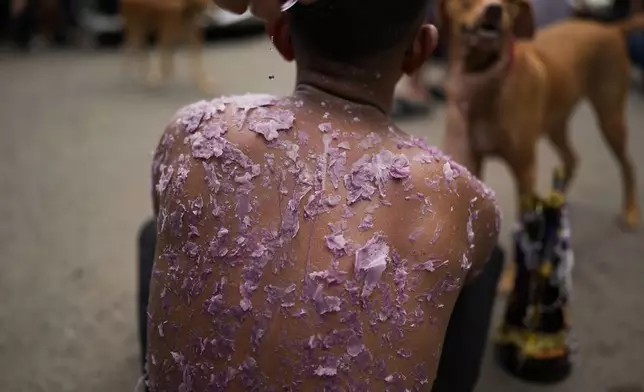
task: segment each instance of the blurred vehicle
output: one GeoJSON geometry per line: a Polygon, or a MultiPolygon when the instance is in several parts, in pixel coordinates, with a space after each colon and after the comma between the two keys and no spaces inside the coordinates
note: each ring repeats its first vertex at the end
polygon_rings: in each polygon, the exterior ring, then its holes
{"type": "MultiPolygon", "coordinates": [[[[123,32],[123,21],[119,11],[119,4],[118,0],[89,0],[84,3],[83,7],[80,11],[79,22],[80,27],[88,36],[87,38],[93,43],[101,43],[105,37],[120,37],[123,32]]],[[[261,21],[248,12],[242,15],[237,15],[213,6],[204,16],[203,21],[206,31],[207,36],[211,36],[213,33],[222,34],[240,32],[255,31],[261,29],[263,25],[261,21]]]]}

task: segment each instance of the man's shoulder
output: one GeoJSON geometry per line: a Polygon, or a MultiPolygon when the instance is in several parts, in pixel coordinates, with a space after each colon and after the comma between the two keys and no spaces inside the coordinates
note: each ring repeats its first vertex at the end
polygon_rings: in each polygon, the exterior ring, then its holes
{"type": "Polygon", "coordinates": [[[454,160],[439,149],[434,147],[420,149],[410,154],[410,158],[413,182],[414,186],[420,189],[444,190],[446,194],[451,194],[455,196],[461,195],[462,191],[470,194],[474,194],[488,198],[495,198],[494,191],[476,177],[465,167],[454,160]]]}
{"type": "Polygon", "coordinates": [[[293,109],[296,105],[291,98],[281,98],[266,94],[247,94],[234,96],[223,96],[215,99],[198,101],[185,106],[178,110],[174,115],[167,126],[161,141],[160,148],[178,147],[177,143],[189,146],[193,157],[207,159],[218,156],[223,144],[230,143],[248,149],[259,147],[264,148],[267,142],[272,142],[279,138],[280,134],[293,128],[295,117],[293,109]]]}
{"type": "MultiPolygon", "coordinates": [[[[281,98],[266,94],[249,94],[230,96],[224,96],[208,100],[201,100],[190,104],[183,107],[176,112],[169,126],[176,127],[189,134],[196,132],[204,124],[211,122],[221,121],[247,114],[254,109],[265,107],[270,107],[280,104],[281,98]]],[[[231,126],[244,124],[228,124],[231,126]]]]}

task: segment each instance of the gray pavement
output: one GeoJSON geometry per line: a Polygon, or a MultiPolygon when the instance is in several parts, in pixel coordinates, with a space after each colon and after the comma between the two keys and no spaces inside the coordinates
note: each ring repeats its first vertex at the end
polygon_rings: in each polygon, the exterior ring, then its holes
{"type": "MultiPolygon", "coordinates": [[[[119,53],[42,53],[27,57],[0,56],[0,392],[79,391],[111,392],[132,390],[138,376],[138,351],[135,328],[135,247],[137,227],[150,215],[149,182],[150,155],[166,122],[178,107],[199,98],[188,81],[188,59],[178,57],[178,79],[161,91],[148,91],[131,78],[123,77],[119,53]]],[[[571,194],[574,245],[577,253],[573,315],[575,337],[579,343],[576,373],[565,383],[551,387],[532,387],[508,377],[488,357],[478,392],[528,391],[569,392],[643,392],[644,384],[644,231],[625,233],[615,223],[622,196],[617,169],[601,139],[588,109],[583,105],[571,123],[574,142],[583,160],[571,194]]],[[[282,62],[263,37],[211,46],[205,58],[222,94],[253,92],[288,93],[292,86],[293,66],[282,62]]],[[[629,102],[630,148],[637,163],[639,184],[644,184],[644,99],[635,93],[629,102]]],[[[506,218],[514,216],[513,186],[507,170],[496,162],[486,168],[486,180],[498,191],[506,218]]],[[[403,124],[403,128],[439,144],[444,126],[444,113],[438,109],[431,118],[403,124]]],[[[545,191],[554,163],[548,146],[540,147],[540,183],[545,191]]],[[[512,220],[506,219],[503,238],[506,245],[512,220]]],[[[639,198],[644,206],[644,191],[639,198]]]]}

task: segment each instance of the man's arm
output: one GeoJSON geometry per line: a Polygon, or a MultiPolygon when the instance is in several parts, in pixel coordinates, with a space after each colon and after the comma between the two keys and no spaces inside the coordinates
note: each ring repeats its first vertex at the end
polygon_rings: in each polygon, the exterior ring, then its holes
{"type": "Polygon", "coordinates": [[[480,273],[487,262],[494,248],[497,244],[500,227],[501,217],[494,192],[487,186],[458,164],[453,163],[454,168],[460,172],[456,180],[456,188],[455,197],[459,197],[458,204],[461,210],[465,210],[465,226],[468,248],[463,252],[471,264],[466,281],[468,283],[480,273]]]}

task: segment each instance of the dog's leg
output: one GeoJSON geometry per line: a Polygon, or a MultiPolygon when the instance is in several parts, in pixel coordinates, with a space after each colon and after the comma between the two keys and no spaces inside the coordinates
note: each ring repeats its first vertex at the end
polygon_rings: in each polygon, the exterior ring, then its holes
{"type": "Polygon", "coordinates": [[[631,158],[628,152],[627,141],[627,129],[625,115],[630,83],[630,66],[626,52],[620,53],[615,52],[615,56],[605,56],[603,67],[597,69],[604,72],[596,77],[599,82],[589,85],[588,90],[588,98],[595,111],[600,129],[606,142],[617,161],[620,169],[623,186],[623,205],[621,213],[621,221],[628,228],[636,228],[640,222],[640,212],[638,204],[634,170],[631,158]]]}
{"type": "Polygon", "coordinates": [[[123,14],[125,23],[125,50],[126,54],[124,58],[126,69],[129,69],[130,65],[135,65],[135,73],[146,75],[149,64],[149,57],[145,50],[147,34],[149,33],[146,15],[136,10],[124,10],[123,14]]]}
{"type": "MultiPolygon", "coordinates": [[[[530,151],[522,156],[520,162],[509,162],[513,174],[517,185],[518,211],[519,219],[525,211],[522,201],[527,197],[531,197],[535,194],[536,174],[536,168],[535,151],[530,151]]],[[[499,293],[505,295],[509,294],[513,290],[515,281],[516,269],[515,263],[511,261],[506,264],[497,288],[499,293]]]]}
{"type": "Polygon", "coordinates": [[[177,9],[167,9],[160,13],[157,23],[158,30],[157,45],[159,57],[159,68],[151,68],[147,78],[148,84],[152,87],[158,87],[164,84],[174,72],[174,59],[173,57],[176,46],[181,24],[181,11],[177,9]]]}
{"type": "Polygon", "coordinates": [[[214,83],[208,75],[205,69],[203,57],[203,53],[204,47],[203,43],[204,39],[204,33],[203,29],[199,24],[195,17],[191,19],[186,27],[187,36],[190,46],[190,53],[192,64],[192,71],[195,82],[199,90],[206,94],[214,94],[214,83]]]}
{"type": "Polygon", "coordinates": [[[635,177],[632,161],[627,149],[627,134],[625,122],[622,111],[611,113],[598,112],[599,122],[602,133],[609,147],[616,159],[620,168],[623,185],[624,198],[621,216],[622,223],[629,228],[636,228],[640,223],[640,212],[638,204],[635,177]]]}
{"type": "Polygon", "coordinates": [[[571,145],[566,122],[564,121],[549,129],[548,130],[548,136],[551,143],[555,149],[560,159],[563,166],[564,176],[564,190],[567,190],[577,170],[579,158],[577,154],[571,145]]]}

